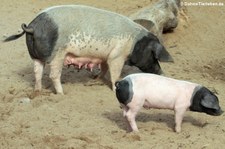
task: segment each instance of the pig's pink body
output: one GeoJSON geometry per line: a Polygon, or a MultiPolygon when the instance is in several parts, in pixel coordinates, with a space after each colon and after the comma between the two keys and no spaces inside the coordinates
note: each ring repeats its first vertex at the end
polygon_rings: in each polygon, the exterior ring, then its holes
{"type": "Polygon", "coordinates": [[[65,58],[64,63],[65,66],[69,65],[73,65],[79,68],[80,70],[83,66],[86,69],[88,69],[92,71],[94,67],[96,67],[100,69],[101,69],[101,66],[102,60],[97,58],[81,57],[76,57],[75,55],[71,54],[67,54],[65,58]]]}
{"type": "Polygon", "coordinates": [[[192,83],[184,81],[181,81],[156,75],[146,74],[136,74],[131,77],[131,78],[133,85],[134,94],[133,99],[139,98],[137,99],[139,100],[133,100],[132,103],[128,104],[129,105],[137,105],[145,101],[144,104],[147,108],[147,106],[151,108],[157,108],[162,109],[160,108],[169,109],[173,109],[178,106],[190,106],[190,99],[192,95],[193,91],[197,84],[192,83]],[[141,100],[139,99],[143,99],[143,101],[141,100]]]}
{"type": "Polygon", "coordinates": [[[135,121],[135,117],[137,113],[141,108],[142,106],[146,108],[170,109],[172,109],[175,111],[175,121],[176,125],[175,129],[177,133],[181,131],[181,125],[182,121],[185,111],[189,108],[191,104],[191,100],[194,89],[199,85],[191,82],[183,81],[152,74],[147,74],[141,73],[137,74],[130,75],[124,78],[125,79],[130,78],[132,83],[133,96],[131,101],[126,106],[122,105],[124,111],[124,115],[127,119],[133,131],[138,131],[138,129],[135,121]]]}

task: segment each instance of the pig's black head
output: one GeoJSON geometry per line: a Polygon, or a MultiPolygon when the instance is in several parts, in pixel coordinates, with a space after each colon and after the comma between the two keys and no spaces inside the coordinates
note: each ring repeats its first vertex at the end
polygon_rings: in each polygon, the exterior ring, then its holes
{"type": "Polygon", "coordinates": [[[126,63],[127,64],[131,66],[135,66],[137,67],[144,72],[150,73],[161,74],[162,72],[161,68],[158,62],[158,61],[167,62],[173,62],[173,60],[169,53],[166,51],[165,47],[161,44],[160,43],[157,37],[150,33],[149,34],[148,36],[145,36],[135,44],[133,51],[129,57],[126,63]]]}
{"type": "Polygon", "coordinates": [[[216,95],[214,95],[211,91],[204,87],[202,87],[196,91],[192,98],[192,102],[190,108],[191,111],[202,112],[203,112],[210,115],[217,116],[221,115],[223,112],[220,107],[219,105],[219,101],[216,95]]]}

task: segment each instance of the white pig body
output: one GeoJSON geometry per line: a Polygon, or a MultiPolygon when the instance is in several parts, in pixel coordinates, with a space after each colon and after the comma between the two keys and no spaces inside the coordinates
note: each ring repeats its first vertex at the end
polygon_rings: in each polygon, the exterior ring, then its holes
{"type": "Polygon", "coordinates": [[[116,89],[116,95],[123,109],[123,113],[127,120],[132,131],[138,131],[138,129],[135,120],[136,115],[141,108],[142,107],[146,108],[169,109],[174,110],[175,114],[175,131],[180,133],[181,129],[181,125],[185,111],[189,109],[192,111],[202,112],[206,113],[210,115],[219,115],[223,113],[219,106],[219,102],[216,96],[210,91],[206,88],[198,84],[186,81],[178,80],[154,74],[140,73],[137,74],[132,74],[115,83],[116,89]]]}
{"type": "MultiPolygon", "coordinates": [[[[138,99],[135,101],[140,102],[141,105],[145,100],[144,105],[145,107],[154,108],[175,109],[173,108],[180,107],[186,107],[190,106],[190,99],[192,95],[192,93],[197,84],[184,81],[177,80],[170,78],[163,77],[158,75],[149,74],[145,74],[139,73],[141,74],[135,74],[131,76],[127,76],[132,80],[133,86],[133,90],[135,90],[135,92],[133,96],[133,99],[138,99]]],[[[132,106],[137,104],[132,102],[128,104],[128,106],[132,106]]]]}

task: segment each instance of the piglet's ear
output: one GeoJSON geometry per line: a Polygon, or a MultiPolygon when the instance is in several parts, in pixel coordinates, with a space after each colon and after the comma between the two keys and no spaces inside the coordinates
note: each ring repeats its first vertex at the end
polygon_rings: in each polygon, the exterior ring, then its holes
{"type": "Polygon", "coordinates": [[[208,94],[210,95],[204,95],[206,96],[202,99],[201,100],[201,105],[207,108],[213,109],[217,110],[220,109],[218,105],[218,103],[216,103],[215,99],[212,95],[208,94]]]}
{"type": "Polygon", "coordinates": [[[154,55],[156,58],[157,59],[162,62],[174,62],[173,58],[171,56],[162,44],[158,43],[155,43],[153,50],[154,55]]]}

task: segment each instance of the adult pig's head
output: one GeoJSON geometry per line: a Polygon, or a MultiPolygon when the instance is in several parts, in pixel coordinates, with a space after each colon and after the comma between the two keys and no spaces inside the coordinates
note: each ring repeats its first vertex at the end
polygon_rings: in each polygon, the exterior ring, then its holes
{"type": "Polygon", "coordinates": [[[165,48],[159,41],[157,37],[150,33],[148,35],[141,38],[135,45],[133,50],[128,59],[126,63],[127,64],[131,66],[135,66],[138,67],[141,71],[149,73],[161,74],[162,72],[161,68],[158,61],[165,62],[173,62],[173,59],[165,48]]]}

